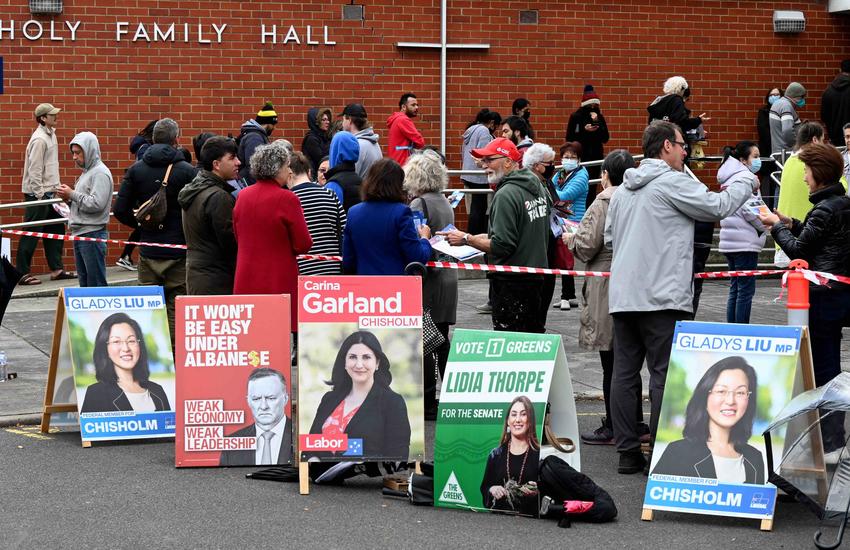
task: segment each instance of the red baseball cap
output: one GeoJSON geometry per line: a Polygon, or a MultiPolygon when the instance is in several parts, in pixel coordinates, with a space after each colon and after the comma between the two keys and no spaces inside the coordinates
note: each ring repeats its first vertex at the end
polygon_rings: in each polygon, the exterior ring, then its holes
{"type": "Polygon", "coordinates": [[[509,139],[500,137],[493,140],[485,147],[471,150],[471,155],[477,158],[493,155],[501,155],[517,162],[521,160],[522,155],[518,150],[515,144],[509,139]]]}

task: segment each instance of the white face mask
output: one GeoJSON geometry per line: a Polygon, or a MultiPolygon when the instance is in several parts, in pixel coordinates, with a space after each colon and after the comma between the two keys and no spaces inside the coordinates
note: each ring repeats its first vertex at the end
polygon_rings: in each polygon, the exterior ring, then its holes
{"type": "Polygon", "coordinates": [[[566,158],[562,158],[562,164],[564,170],[569,171],[576,169],[578,167],[578,163],[577,159],[566,158]]]}

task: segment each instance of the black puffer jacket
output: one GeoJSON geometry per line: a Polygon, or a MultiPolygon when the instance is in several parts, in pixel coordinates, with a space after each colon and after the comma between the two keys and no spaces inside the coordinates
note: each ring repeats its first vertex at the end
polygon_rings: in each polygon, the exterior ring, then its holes
{"type": "MultiPolygon", "coordinates": [[[[122,180],[113,209],[115,217],[123,224],[133,228],[139,227],[132,211],[153,196],[158,191],[168,166],[174,164],[166,187],[167,207],[166,216],[161,230],[141,230],[139,239],[144,242],[171,244],[185,244],[182,223],[182,212],[177,200],[178,193],[194,178],[195,170],[190,163],[185,162],[182,152],[172,146],[163,144],[154,144],[147,148],[141,160],[134,163],[126,172],[122,180]]],[[[171,259],[185,257],[186,250],[143,246],[140,252],[143,257],[154,259],[171,259]]]]}
{"type": "Polygon", "coordinates": [[[807,215],[804,222],[794,219],[791,229],[781,222],[773,226],[771,233],[775,241],[791,259],[802,259],[808,261],[810,269],[840,275],[850,276],[850,197],[845,196],[845,190],[839,182],[810,195],[810,200],[815,206],[807,215]]]}
{"type": "Polygon", "coordinates": [[[232,189],[227,182],[212,172],[201,170],[194,180],[184,188],[179,197],[180,206],[184,209],[183,226],[189,248],[186,265],[187,283],[187,294],[192,295],[232,295],[236,268],[237,244],[233,230],[232,217],[235,200],[231,193],[232,189]]]}

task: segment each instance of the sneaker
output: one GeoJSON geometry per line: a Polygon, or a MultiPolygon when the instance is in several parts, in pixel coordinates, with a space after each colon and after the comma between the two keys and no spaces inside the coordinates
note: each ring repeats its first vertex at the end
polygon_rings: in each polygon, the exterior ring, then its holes
{"type": "Polygon", "coordinates": [[[478,313],[483,314],[491,314],[492,312],[492,305],[488,302],[486,303],[475,307],[478,313]]]}
{"type": "Polygon", "coordinates": [[[606,426],[604,417],[601,426],[593,431],[580,433],[580,437],[582,442],[589,445],[612,445],[615,443],[612,429],[606,426]]]}
{"type": "Polygon", "coordinates": [[[826,464],[837,464],[841,460],[846,460],[850,459],[850,457],[846,453],[843,457],[842,454],[845,450],[844,447],[840,447],[832,451],[824,452],[824,460],[826,464]]]}
{"type": "Polygon", "coordinates": [[[566,300],[562,299],[559,303],[559,309],[563,311],[567,311],[571,309],[571,305],[569,300],[566,300]]]}
{"type": "Polygon", "coordinates": [[[632,474],[642,472],[646,465],[646,460],[643,455],[639,450],[632,450],[628,451],[624,451],[620,453],[618,468],[618,473],[623,474],[632,474]]]}
{"type": "Polygon", "coordinates": [[[117,266],[129,271],[137,271],[137,266],[133,264],[132,260],[126,257],[121,256],[116,262],[117,266]]]}

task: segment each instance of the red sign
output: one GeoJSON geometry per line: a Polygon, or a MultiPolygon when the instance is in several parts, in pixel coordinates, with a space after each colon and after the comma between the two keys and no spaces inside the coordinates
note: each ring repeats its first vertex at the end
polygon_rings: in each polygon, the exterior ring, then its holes
{"type": "Polygon", "coordinates": [[[253,296],[179,296],[176,305],[176,416],[175,463],[176,467],[233,466],[290,463],[292,454],[290,318],[290,299],[288,295],[253,296]]]}
{"type": "Polygon", "coordinates": [[[332,451],[336,452],[343,451],[347,451],[348,447],[348,437],[344,434],[333,436],[327,436],[320,434],[303,434],[299,436],[300,449],[303,451],[332,451]]]}

